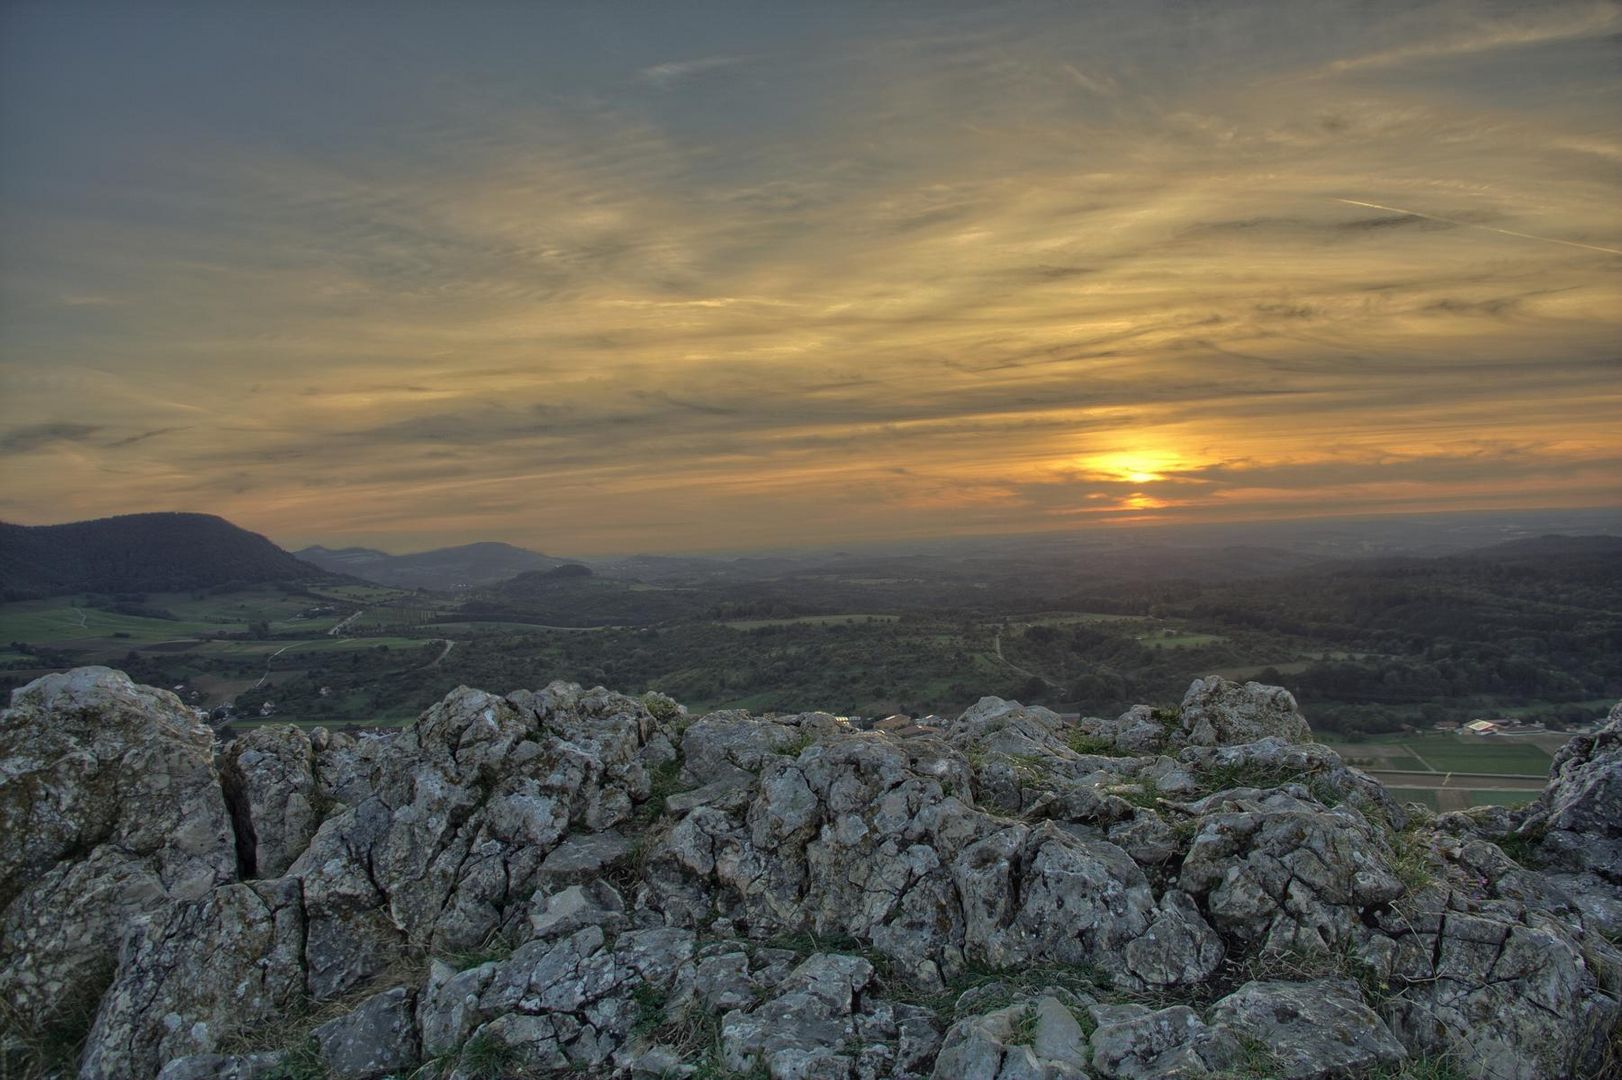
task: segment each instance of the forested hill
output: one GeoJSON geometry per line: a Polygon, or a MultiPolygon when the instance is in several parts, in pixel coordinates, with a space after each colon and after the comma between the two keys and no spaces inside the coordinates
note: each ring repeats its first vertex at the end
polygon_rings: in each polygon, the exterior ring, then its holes
{"type": "Polygon", "coordinates": [[[240,528],[217,516],[187,513],[147,513],[47,526],[24,526],[0,523],[0,595],[9,600],[77,592],[168,592],[235,584],[324,579],[332,575],[296,558],[261,535],[240,528]]]}
{"type": "Polygon", "coordinates": [[[1216,630],[1256,633],[1298,642],[1307,653],[1320,652],[1320,661],[1291,667],[1290,680],[1302,700],[1333,711],[1342,730],[1385,730],[1393,710],[1425,709],[1441,717],[1445,703],[1473,698],[1548,703],[1598,699],[1622,687],[1622,537],[1541,537],[1436,559],[1380,559],[1339,565],[1277,579],[1264,588],[1228,583],[1209,584],[1162,607],[1162,611],[1216,630]]]}
{"type": "Polygon", "coordinates": [[[317,545],[293,553],[299,558],[330,571],[393,587],[410,589],[453,590],[492,584],[529,572],[543,572],[565,564],[561,559],[500,542],[481,542],[402,555],[394,555],[375,549],[356,547],[332,549],[317,545]]]}
{"type": "Polygon", "coordinates": [[[1385,558],[1335,564],[1277,579],[1281,587],[1268,589],[1226,583],[1202,588],[1197,597],[1179,606],[1179,613],[1217,619],[1232,625],[1254,625],[1329,641],[1365,640],[1371,631],[1385,636],[1387,645],[1423,646],[1430,639],[1480,636],[1497,627],[1529,634],[1569,632],[1594,621],[1613,631],[1622,600],[1622,538],[1606,536],[1550,536],[1508,543],[1443,558],[1385,558]]]}

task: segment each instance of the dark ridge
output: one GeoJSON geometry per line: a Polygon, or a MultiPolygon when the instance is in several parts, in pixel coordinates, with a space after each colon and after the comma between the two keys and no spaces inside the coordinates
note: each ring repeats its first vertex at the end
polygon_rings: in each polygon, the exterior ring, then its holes
{"type": "Polygon", "coordinates": [[[500,542],[478,542],[469,544],[401,555],[363,547],[329,548],[318,545],[298,550],[297,557],[331,572],[348,575],[375,583],[398,588],[441,590],[470,588],[493,584],[527,572],[552,570],[566,560],[500,542]]]}
{"type": "Polygon", "coordinates": [[[217,516],[191,513],[146,513],[46,526],[28,526],[0,523],[0,598],[12,600],[79,592],[173,592],[222,586],[324,580],[331,576],[326,571],[295,558],[263,536],[243,529],[217,516]]]}

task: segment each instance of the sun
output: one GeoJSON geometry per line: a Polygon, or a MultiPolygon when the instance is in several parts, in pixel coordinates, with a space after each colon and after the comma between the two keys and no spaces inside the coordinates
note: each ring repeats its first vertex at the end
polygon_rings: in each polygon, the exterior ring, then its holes
{"type": "Polygon", "coordinates": [[[1085,457],[1081,463],[1090,471],[1106,479],[1137,484],[1146,484],[1165,479],[1165,472],[1181,466],[1182,462],[1180,456],[1168,451],[1144,449],[1146,450],[1119,451],[1085,457]]]}

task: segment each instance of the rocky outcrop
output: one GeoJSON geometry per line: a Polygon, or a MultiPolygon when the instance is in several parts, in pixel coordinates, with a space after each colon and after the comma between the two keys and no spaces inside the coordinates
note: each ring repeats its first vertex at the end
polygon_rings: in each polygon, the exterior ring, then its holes
{"type": "Polygon", "coordinates": [[[1536,846],[1539,865],[1573,898],[1588,918],[1614,938],[1622,938],[1622,703],[1612,709],[1605,724],[1596,733],[1574,737],[1554,756],[1550,783],[1515,828],[1515,836],[1536,846]]]}
{"type": "Polygon", "coordinates": [[[0,715],[0,998],[19,1014],[44,1020],[99,996],[113,976],[124,931],[149,916],[165,917],[177,902],[205,901],[213,889],[238,877],[235,842],[214,759],[213,735],[173,693],[138,685],[112,669],[93,667],[43,677],[14,692],[11,708],[0,715]]]}
{"type": "Polygon", "coordinates": [[[172,1058],[215,1051],[229,1034],[294,1008],[304,999],[306,934],[297,880],[225,884],[196,902],[175,904],[137,929],[125,946],[116,977],[103,999],[88,1040],[80,1076],[105,1080],[147,1075],[172,1058]]]}
{"type": "Polygon", "coordinates": [[[315,749],[309,737],[295,726],[258,727],[232,741],[221,756],[221,772],[224,791],[237,830],[240,867],[243,878],[279,877],[308,846],[320,822],[323,800],[318,792],[314,773],[315,749]]]}
{"type": "Polygon", "coordinates": [[[1431,816],[1397,806],[1379,785],[1314,743],[1290,695],[1276,688],[1200,679],[1177,710],[1134,709],[1114,721],[1066,722],[1050,711],[988,697],[938,731],[861,731],[824,712],[762,718],[731,710],[691,720],[672,703],[562,685],[501,696],[459,688],[401,733],[371,740],[267,728],[215,750],[174,701],[102,669],[44,679],[21,690],[3,719],[5,986],[34,998],[79,984],[100,999],[77,1071],[82,1078],[331,1076],[363,1080],[563,1073],[642,1078],[731,1072],[777,1078],[1046,1078],[1351,1077],[1444,1061],[1484,1080],[1600,1075],[1619,1019],[1622,964],[1604,918],[1618,894],[1601,842],[1616,842],[1617,723],[1565,751],[1546,794],[1528,811],[1431,816]],[[112,920],[120,940],[97,946],[98,920],[112,920]],[[90,899],[46,903],[81,885],[90,899]]]}
{"type": "Polygon", "coordinates": [[[1277,1075],[1287,1080],[1316,1080],[1327,1077],[1364,1074],[1402,1062],[1409,1055],[1380,1018],[1364,1004],[1361,992],[1353,981],[1329,980],[1249,982],[1208,1009],[1207,1021],[1226,1027],[1266,1048],[1277,1075]]]}

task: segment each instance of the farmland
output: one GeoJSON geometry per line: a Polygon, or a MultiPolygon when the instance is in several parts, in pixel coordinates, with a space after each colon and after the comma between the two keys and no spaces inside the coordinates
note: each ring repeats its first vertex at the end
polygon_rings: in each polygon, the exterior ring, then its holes
{"type": "Polygon", "coordinates": [[[1463,809],[1485,803],[1513,805],[1531,800],[1544,785],[1552,760],[1549,749],[1565,741],[1560,733],[1534,736],[1481,736],[1443,731],[1371,738],[1355,742],[1329,742],[1347,763],[1368,771],[1388,787],[1399,801],[1417,801],[1441,810],[1463,809]]]}

